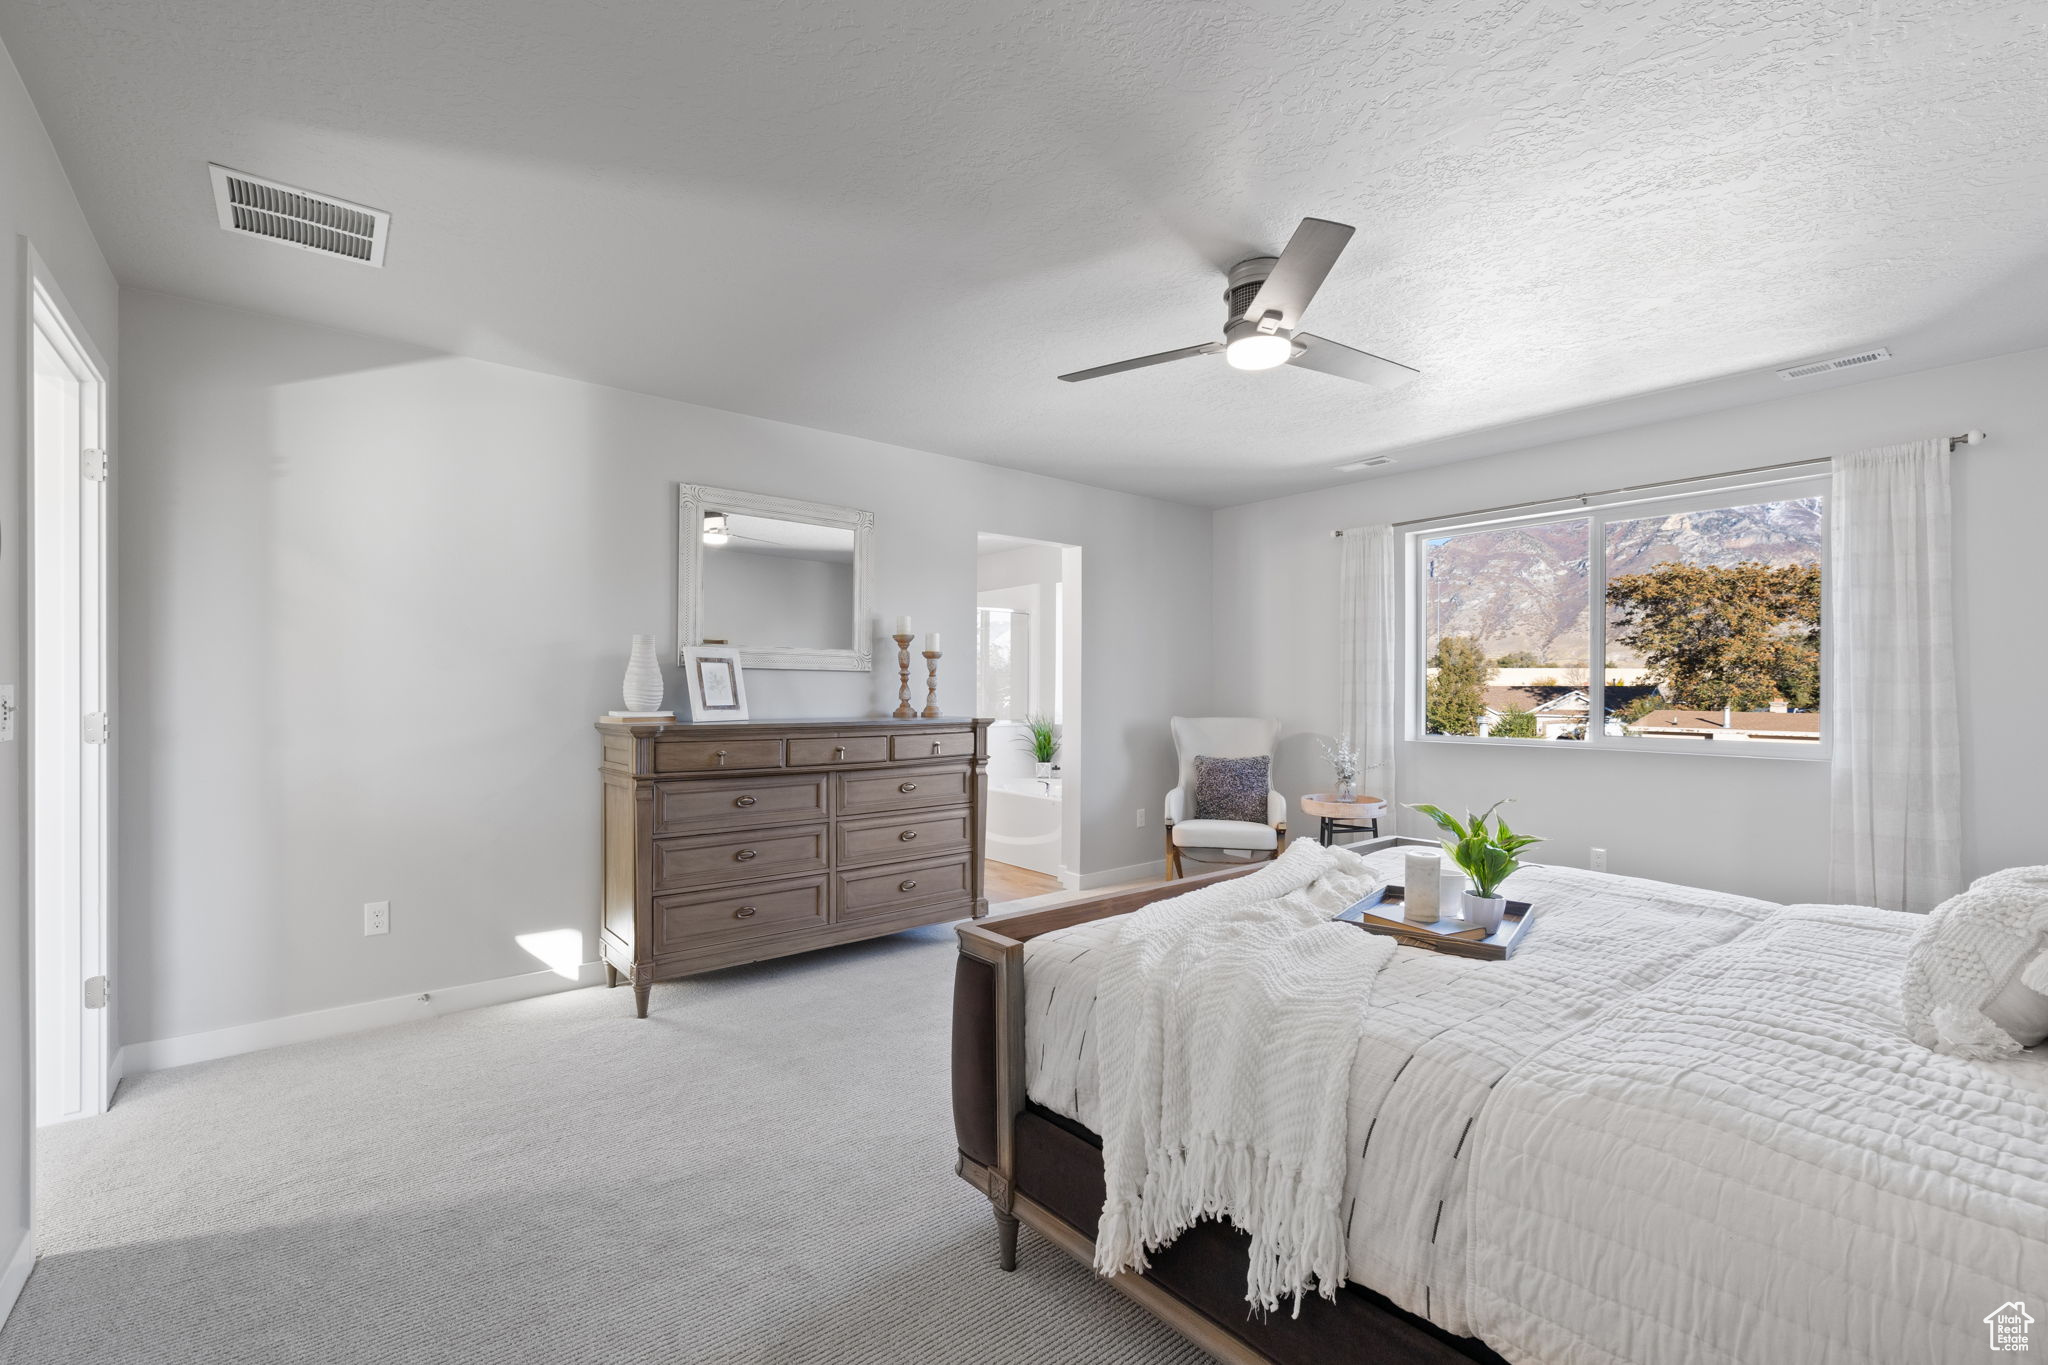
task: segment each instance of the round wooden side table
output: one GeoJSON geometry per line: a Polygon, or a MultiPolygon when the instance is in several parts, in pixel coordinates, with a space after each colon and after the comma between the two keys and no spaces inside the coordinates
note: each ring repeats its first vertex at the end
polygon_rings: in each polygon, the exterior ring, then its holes
{"type": "Polygon", "coordinates": [[[1345,802],[1332,794],[1319,794],[1302,797],[1300,803],[1303,813],[1321,818],[1319,842],[1328,847],[1339,833],[1360,833],[1375,837],[1379,836],[1379,819],[1385,812],[1385,802],[1378,798],[1361,795],[1345,802]]]}

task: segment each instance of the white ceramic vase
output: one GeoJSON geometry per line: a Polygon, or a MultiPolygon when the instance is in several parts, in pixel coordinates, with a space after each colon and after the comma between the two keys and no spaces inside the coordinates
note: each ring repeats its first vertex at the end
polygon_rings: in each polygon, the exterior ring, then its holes
{"type": "Polygon", "coordinates": [[[650,635],[634,635],[623,685],[623,700],[627,712],[642,714],[658,712],[661,708],[664,696],[664,681],[654,650],[654,637],[650,635]]]}
{"type": "Polygon", "coordinates": [[[1484,928],[1489,935],[1498,930],[1504,914],[1506,898],[1501,896],[1482,897],[1468,889],[1462,894],[1463,917],[1467,922],[1484,928]]]}
{"type": "Polygon", "coordinates": [[[1050,779],[1053,775],[1053,764],[1049,761],[1035,763],[1035,778],[1040,779],[1050,779]]]}

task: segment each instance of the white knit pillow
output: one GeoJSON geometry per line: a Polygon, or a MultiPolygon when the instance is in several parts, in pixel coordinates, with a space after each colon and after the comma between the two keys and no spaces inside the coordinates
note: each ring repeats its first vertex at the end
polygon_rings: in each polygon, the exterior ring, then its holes
{"type": "Polygon", "coordinates": [[[1993,1058],[2048,1040],[2048,867],[2024,867],[1989,874],[1933,911],[1912,946],[1901,984],[1902,1013],[1910,1038],[1934,1050],[1966,1057],[1993,1058]]]}

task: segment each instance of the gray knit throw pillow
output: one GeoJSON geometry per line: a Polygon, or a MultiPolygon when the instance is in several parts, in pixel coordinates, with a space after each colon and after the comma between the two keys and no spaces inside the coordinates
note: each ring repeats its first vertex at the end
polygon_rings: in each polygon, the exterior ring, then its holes
{"type": "Polygon", "coordinates": [[[1195,761],[1194,818],[1266,824],[1267,820],[1269,757],[1258,755],[1227,758],[1196,756],[1195,761]]]}

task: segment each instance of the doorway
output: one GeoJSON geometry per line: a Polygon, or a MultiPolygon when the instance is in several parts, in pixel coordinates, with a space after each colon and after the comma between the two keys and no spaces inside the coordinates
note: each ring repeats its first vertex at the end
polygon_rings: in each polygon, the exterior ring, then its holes
{"type": "Polygon", "coordinates": [[[41,1126],[102,1113],[110,1100],[108,786],[107,384],[105,367],[39,260],[30,252],[27,350],[30,354],[28,483],[29,667],[23,706],[31,787],[30,882],[32,913],[35,1120],[41,1126]]]}
{"type": "Polygon", "coordinates": [[[1074,888],[1078,883],[1078,803],[1080,712],[1080,547],[983,532],[977,542],[976,715],[990,718],[985,886],[989,901],[1015,902],[1074,888]]]}

